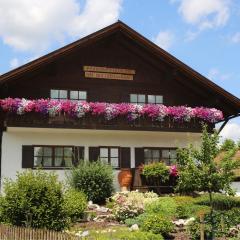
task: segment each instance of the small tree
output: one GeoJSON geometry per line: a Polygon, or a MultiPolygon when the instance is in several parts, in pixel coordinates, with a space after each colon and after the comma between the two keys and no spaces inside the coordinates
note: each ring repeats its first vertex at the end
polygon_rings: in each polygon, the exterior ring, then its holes
{"type": "Polygon", "coordinates": [[[203,126],[202,141],[201,145],[199,149],[197,149],[192,146],[188,148],[184,149],[179,149],[178,154],[178,159],[177,159],[179,170],[179,177],[178,184],[176,190],[182,193],[187,193],[197,191],[201,191],[208,192],[211,211],[210,213],[212,229],[212,240],[214,237],[213,208],[213,193],[223,191],[227,193],[232,195],[234,193],[231,187],[231,183],[233,179],[234,175],[233,170],[238,167],[238,163],[232,159],[237,149],[236,149],[235,145],[228,148],[220,162],[215,159],[221,151],[221,149],[219,146],[219,137],[217,133],[209,134],[206,126],[203,126]]]}

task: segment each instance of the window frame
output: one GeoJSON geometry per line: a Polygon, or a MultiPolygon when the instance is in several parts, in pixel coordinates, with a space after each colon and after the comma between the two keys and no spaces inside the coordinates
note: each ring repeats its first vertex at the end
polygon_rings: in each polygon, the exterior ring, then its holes
{"type": "MultiPolygon", "coordinates": [[[[146,164],[145,161],[145,153],[144,151],[145,149],[150,150],[159,150],[160,152],[159,161],[157,162],[162,162],[166,164],[167,166],[171,166],[173,163],[172,164],[170,156],[169,154],[169,158],[163,158],[162,150],[163,152],[163,150],[167,150],[169,151],[173,150],[177,151],[177,147],[143,147],[143,154],[144,154],[143,158],[144,164],[146,164]],[[165,160],[168,160],[168,164],[167,165],[165,160]]],[[[153,163],[153,162],[154,161],[150,162],[153,163]]],[[[152,159],[153,161],[153,158],[152,159]]]]}
{"type": "MultiPolygon", "coordinates": [[[[70,169],[73,165],[74,167],[74,146],[72,145],[32,145],[33,147],[33,169],[35,169],[40,168],[45,170],[46,169],[52,170],[53,168],[54,170],[61,169],[70,169]],[[52,161],[52,166],[45,166],[47,167],[41,166],[36,166],[35,163],[35,157],[38,157],[35,154],[35,148],[37,147],[43,147],[41,148],[47,147],[52,149],[52,157],[51,155],[52,161]],[[72,148],[72,166],[67,167],[65,166],[55,166],[55,149],[58,148],[72,148]]],[[[64,158],[64,149],[63,151],[63,160],[64,158]]],[[[40,156],[42,157],[42,162],[44,156],[40,156]]]]}
{"type": "Polygon", "coordinates": [[[118,146],[99,146],[99,159],[101,162],[101,148],[105,148],[108,149],[108,155],[107,159],[108,157],[107,161],[108,159],[108,164],[115,169],[119,169],[120,167],[121,156],[119,155],[121,154],[120,147],[118,146]],[[117,149],[118,151],[118,166],[116,167],[112,166],[111,163],[111,158],[115,158],[116,157],[111,157],[111,151],[112,147],[113,149],[117,149]]]}
{"type": "MultiPolygon", "coordinates": [[[[65,100],[80,101],[88,101],[88,91],[85,89],[63,89],[55,88],[51,88],[50,91],[49,96],[50,94],[50,99],[57,100],[65,100]],[[63,91],[67,91],[67,98],[52,98],[51,96],[51,92],[52,90],[63,91]],[[79,92],[86,92],[86,98],[85,100],[79,99],[72,99],[70,98],[71,96],[71,91],[77,91],[78,93],[78,98],[79,98],[79,92]]],[[[59,97],[59,92],[58,95],[59,97]]]]}
{"type": "Polygon", "coordinates": [[[145,104],[164,104],[164,99],[163,95],[157,94],[151,94],[135,93],[130,93],[129,96],[129,102],[133,104],[140,104],[138,105],[145,104]],[[144,104],[143,102],[139,102],[138,99],[139,95],[144,95],[145,99],[145,100],[144,104]],[[131,99],[131,95],[137,95],[137,102],[132,102],[131,99]],[[156,100],[157,96],[163,97],[162,98],[162,103],[156,103],[156,100]],[[155,102],[153,103],[149,103],[149,96],[154,96],[155,102]]]}

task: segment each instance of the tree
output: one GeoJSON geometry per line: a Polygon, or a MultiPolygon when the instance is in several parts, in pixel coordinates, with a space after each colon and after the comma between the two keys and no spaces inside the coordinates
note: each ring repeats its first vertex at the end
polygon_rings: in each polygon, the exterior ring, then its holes
{"type": "Polygon", "coordinates": [[[237,146],[232,144],[227,144],[228,146],[231,145],[231,147],[221,149],[219,145],[219,137],[216,131],[212,134],[207,132],[207,128],[204,124],[203,128],[202,139],[201,145],[199,149],[193,147],[192,145],[188,148],[183,149],[179,149],[177,159],[179,171],[179,178],[176,190],[182,193],[188,193],[196,191],[203,191],[208,193],[210,205],[210,213],[212,229],[211,228],[212,235],[212,239],[214,239],[213,207],[213,192],[221,192],[223,191],[227,194],[233,195],[234,193],[231,187],[231,183],[233,179],[234,175],[234,171],[239,165],[237,161],[233,160],[233,156],[236,154],[237,146]],[[218,161],[216,161],[218,155],[224,152],[224,156],[218,161]]]}

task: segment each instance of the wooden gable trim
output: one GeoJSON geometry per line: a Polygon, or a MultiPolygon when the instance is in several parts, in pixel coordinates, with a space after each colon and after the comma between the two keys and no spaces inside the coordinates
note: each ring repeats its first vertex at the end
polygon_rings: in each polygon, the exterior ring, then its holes
{"type": "Polygon", "coordinates": [[[119,21],[115,23],[85,37],[66,46],[52,52],[40,58],[11,71],[0,76],[0,83],[3,83],[29,71],[37,69],[41,66],[45,64],[49,63],[53,61],[59,57],[66,55],[76,49],[96,41],[109,35],[117,31],[119,31],[123,33],[135,42],[143,47],[159,58],[159,57],[168,64],[179,71],[181,71],[191,77],[192,81],[197,80],[204,86],[209,88],[218,94],[222,95],[228,101],[235,105],[236,109],[240,109],[240,99],[236,97],[208,79],[179,60],[143,36],[122,22],[119,21]]]}

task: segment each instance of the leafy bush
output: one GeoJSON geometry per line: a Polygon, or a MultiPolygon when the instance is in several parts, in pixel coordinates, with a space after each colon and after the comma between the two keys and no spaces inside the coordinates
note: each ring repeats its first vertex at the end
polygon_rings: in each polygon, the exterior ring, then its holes
{"type": "Polygon", "coordinates": [[[164,216],[174,216],[176,212],[176,208],[177,206],[173,198],[169,197],[160,197],[159,199],[153,202],[146,205],[145,213],[155,213],[160,214],[164,216]]]}
{"type": "Polygon", "coordinates": [[[57,180],[57,176],[52,173],[48,173],[39,170],[31,171],[30,170],[22,173],[17,173],[16,181],[12,180],[5,180],[4,185],[4,195],[1,199],[0,204],[0,212],[3,222],[19,226],[29,226],[35,228],[44,228],[56,230],[61,230],[68,226],[69,223],[67,215],[63,207],[63,200],[62,185],[57,180]]]}
{"type": "Polygon", "coordinates": [[[233,149],[236,148],[236,143],[231,139],[225,139],[221,146],[220,150],[223,151],[228,151],[233,149]]]}
{"type": "MultiPolygon", "coordinates": [[[[214,211],[213,218],[214,216],[214,227],[216,231],[216,237],[221,237],[228,234],[229,233],[229,229],[238,225],[240,221],[240,209],[238,208],[234,208],[228,211],[217,211],[219,212],[214,211]]],[[[190,233],[192,237],[192,239],[199,239],[200,235],[200,220],[198,217],[192,224],[188,226],[188,230],[190,233]]],[[[211,230],[210,226],[211,220],[210,214],[206,214],[204,218],[204,222],[205,222],[204,226],[205,232],[207,236],[210,236],[210,232],[211,230]]]]}
{"type": "Polygon", "coordinates": [[[71,186],[76,189],[85,193],[88,199],[96,203],[103,203],[106,199],[106,198],[110,197],[113,191],[113,172],[112,167],[108,165],[100,162],[101,161],[91,162],[81,161],[79,165],[71,170],[68,175],[68,181],[71,186]]]}
{"type": "Polygon", "coordinates": [[[81,192],[77,191],[73,189],[69,189],[64,195],[64,204],[63,204],[65,211],[70,218],[71,218],[72,222],[74,222],[78,219],[82,218],[83,217],[83,213],[87,206],[87,202],[85,194],[81,192]]]}
{"type": "Polygon", "coordinates": [[[146,179],[150,179],[161,180],[162,182],[166,182],[169,178],[169,169],[166,165],[165,163],[159,162],[155,162],[157,163],[153,163],[146,165],[145,164],[142,171],[142,175],[146,177],[146,179]]]}
{"type": "Polygon", "coordinates": [[[112,239],[119,240],[161,240],[165,239],[159,234],[155,234],[150,232],[144,232],[140,230],[138,231],[129,231],[129,228],[125,227],[114,227],[116,228],[111,228],[100,230],[95,230],[91,231],[90,229],[90,236],[83,238],[87,240],[87,239],[107,240],[114,240],[112,239]]]}
{"type": "MultiPolygon", "coordinates": [[[[235,207],[240,207],[240,198],[238,197],[227,196],[223,194],[214,194],[213,197],[213,206],[215,210],[227,210],[231,209],[235,207]]],[[[196,202],[197,204],[201,205],[205,205],[209,206],[210,204],[208,197],[205,195],[203,195],[203,196],[197,199],[196,202]]]]}
{"type": "Polygon", "coordinates": [[[155,214],[146,214],[142,221],[141,227],[143,231],[148,231],[157,234],[162,234],[163,236],[167,236],[172,232],[174,228],[174,224],[167,218],[161,215],[155,214]]]}
{"type": "Polygon", "coordinates": [[[117,193],[108,200],[108,201],[113,203],[113,213],[115,217],[118,221],[123,221],[129,218],[133,218],[139,215],[144,212],[145,208],[146,205],[157,200],[158,199],[158,195],[152,192],[142,193],[135,191],[131,191],[133,192],[121,192],[117,193]]]}

